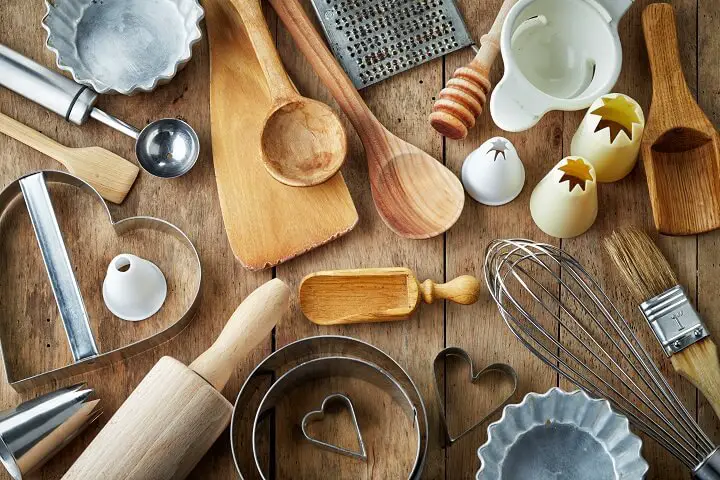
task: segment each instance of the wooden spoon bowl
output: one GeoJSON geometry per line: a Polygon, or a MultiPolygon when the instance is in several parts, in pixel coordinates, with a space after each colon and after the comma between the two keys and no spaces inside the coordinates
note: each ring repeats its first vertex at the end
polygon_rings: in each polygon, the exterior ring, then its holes
{"type": "Polygon", "coordinates": [[[261,139],[264,164],[269,173],[280,182],[293,186],[311,186],[325,182],[337,172],[344,162],[347,152],[347,138],[344,128],[339,119],[327,105],[309,98],[299,97],[293,100],[280,104],[269,113],[265,120],[261,139]]]}

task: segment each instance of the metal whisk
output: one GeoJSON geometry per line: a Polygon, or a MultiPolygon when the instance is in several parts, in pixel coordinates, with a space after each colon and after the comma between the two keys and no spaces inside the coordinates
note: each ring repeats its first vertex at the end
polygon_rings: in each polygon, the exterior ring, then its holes
{"type": "Polygon", "coordinates": [[[635,426],[651,437],[693,471],[694,478],[705,480],[720,480],[720,449],[716,448],[684,406],[636,336],[629,324],[598,284],[576,259],[556,247],[527,240],[495,240],[487,248],[485,262],[485,280],[505,322],[530,351],[563,376],[591,395],[608,399],[617,410],[625,414],[635,426]]]}

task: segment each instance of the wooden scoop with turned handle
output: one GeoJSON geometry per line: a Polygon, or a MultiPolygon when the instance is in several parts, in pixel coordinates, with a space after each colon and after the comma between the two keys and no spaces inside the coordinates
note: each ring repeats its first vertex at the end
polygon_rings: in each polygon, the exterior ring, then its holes
{"type": "Polygon", "coordinates": [[[265,119],[261,139],[263,158],[266,169],[276,180],[291,186],[313,186],[326,181],[338,171],[344,162],[347,154],[347,139],[343,125],[331,108],[321,102],[299,95],[284,69],[265,21],[259,0],[230,0],[241,17],[264,74],[273,103],[265,119]]]}
{"type": "Polygon", "coordinates": [[[641,152],[645,168],[655,224],[660,233],[670,235],[689,235],[703,233],[720,227],[720,138],[712,123],[698,105],[685,80],[679,54],[675,17],[673,8],[669,3],[650,4],[643,12],[642,21],[653,81],[653,96],[642,141],[641,152]]]}
{"type": "Polygon", "coordinates": [[[388,131],[374,116],[322,40],[297,0],[269,0],[292,36],[295,42],[352,123],[364,146],[368,163],[372,195],[377,210],[381,218],[395,233],[403,237],[417,239],[433,237],[443,233],[455,223],[461,214],[465,198],[463,187],[457,177],[441,163],[420,149],[400,139],[388,131]]]}
{"type": "Polygon", "coordinates": [[[240,362],[270,334],[277,321],[287,311],[290,290],[280,279],[274,279],[259,287],[244,300],[233,314],[213,345],[188,366],[170,357],[161,358],[63,477],[63,479],[144,480],[181,480],[186,477],[229,424],[233,407],[220,392],[240,362]]]}
{"type": "Polygon", "coordinates": [[[491,69],[500,50],[500,36],[503,23],[509,11],[518,0],[505,0],[489,32],[480,38],[481,46],[473,60],[466,66],[457,69],[438,96],[429,119],[433,128],[444,136],[456,140],[465,138],[484,108],[491,88],[491,84],[489,78],[491,69]]]}
{"type": "Polygon", "coordinates": [[[330,325],[393,321],[407,319],[419,306],[421,300],[429,304],[438,299],[443,299],[464,305],[471,305],[479,299],[480,283],[475,277],[467,275],[461,276],[445,284],[437,284],[429,280],[420,283],[408,268],[372,268],[363,269],[326,271],[310,274],[303,279],[299,289],[300,307],[306,317],[314,323],[321,325],[330,325]]]}
{"type": "Polygon", "coordinates": [[[72,148],[64,146],[31,128],[12,118],[0,113],[0,131],[34,149],[58,161],[72,174],[89,184],[98,191],[103,198],[113,203],[119,204],[123,202],[134,182],[139,172],[139,167],[119,156],[100,147],[72,148]]]}

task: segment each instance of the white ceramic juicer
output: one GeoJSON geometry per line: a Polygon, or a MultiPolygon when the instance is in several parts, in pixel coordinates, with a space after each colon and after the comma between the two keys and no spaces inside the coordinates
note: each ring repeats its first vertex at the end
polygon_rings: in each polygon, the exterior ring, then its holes
{"type": "Polygon", "coordinates": [[[520,0],[509,12],[504,24],[501,36],[501,49],[505,70],[504,76],[491,95],[490,108],[494,122],[503,130],[515,132],[526,130],[535,125],[545,113],[554,110],[572,111],[586,108],[600,96],[610,92],[618,78],[622,64],[622,51],[617,29],[619,20],[631,5],[633,0],[520,0]]]}

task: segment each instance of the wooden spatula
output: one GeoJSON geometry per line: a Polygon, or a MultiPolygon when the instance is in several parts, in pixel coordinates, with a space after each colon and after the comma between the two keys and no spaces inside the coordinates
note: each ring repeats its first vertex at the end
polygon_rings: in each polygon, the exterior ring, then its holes
{"type": "Polygon", "coordinates": [[[675,16],[671,5],[664,3],[650,4],[643,12],[642,20],[653,80],[653,97],[642,143],[642,152],[656,227],[662,233],[670,235],[688,235],[702,233],[720,227],[720,141],[713,125],[697,104],[685,81],[679,55],[675,16]]]}
{"type": "Polygon", "coordinates": [[[429,279],[420,284],[409,268],[373,268],[368,269],[339,270],[318,272],[308,275],[302,281],[299,291],[301,309],[307,318],[316,324],[329,325],[392,321],[406,319],[418,308],[421,299],[429,304],[438,299],[443,299],[464,305],[475,303],[479,298],[480,284],[476,278],[468,275],[460,276],[445,284],[436,284],[429,279]]]}
{"type": "Polygon", "coordinates": [[[130,190],[139,172],[139,168],[123,158],[100,147],[72,148],[64,146],[31,128],[5,115],[0,112],[0,131],[59,162],[72,174],[80,178],[95,188],[105,200],[118,204],[122,203],[130,190]]]}
{"type": "Polygon", "coordinates": [[[391,133],[377,120],[322,40],[297,0],[269,0],[292,36],[295,42],[352,123],[364,146],[368,164],[372,196],[379,215],[389,228],[402,237],[420,239],[437,236],[450,228],[458,219],[462,211],[465,197],[462,185],[456,176],[441,163],[417,147],[402,140],[391,133]]]}

